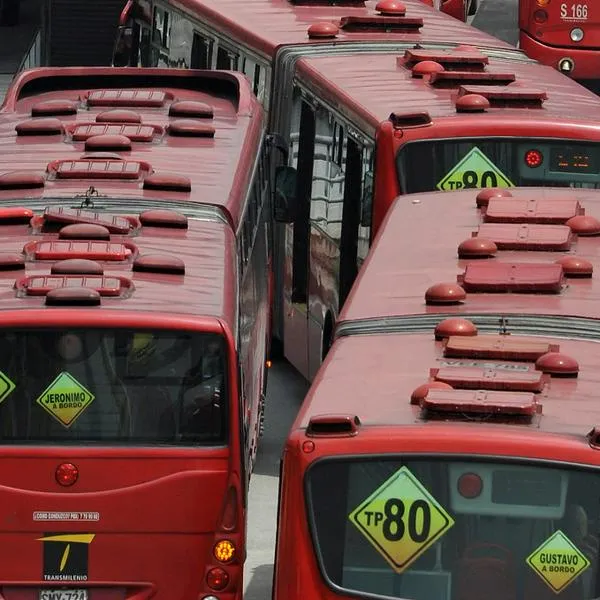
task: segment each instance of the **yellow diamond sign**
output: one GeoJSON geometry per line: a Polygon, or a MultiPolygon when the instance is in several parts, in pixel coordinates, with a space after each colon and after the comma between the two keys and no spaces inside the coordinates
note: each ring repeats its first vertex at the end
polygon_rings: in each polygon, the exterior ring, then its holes
{"type": "Polygon", "coordinates": [[[62,372],[56,378],[37,399],[36,402],[65,427],[69,428],[96,397],[67,372],[62,372]]]}
{"type": "Polygon", "coordinates": [[[551,589],[558,594],[563,590],[583,572],[590,566],[589,560],[569,539],[566,535],[559,530],[543,543],[527,558],[527,562],[551,589]]]}
{"type": "Polygon", "coordinates": [[[0,371],[0,402],[4,401],[16,387],[14,383],[10,379],[10,378],[0,371]]]}
{"type": "Polygon", "coordinates": [[[451,169],[437,185],[437,189],[444,191],[457,190],[468,188],[491,188],[496,187],[503,188],[515,186],[505,174],[478,148],[474,147],[451,169]]]}
{"type": "Polygon", "coordinates": [[[454,520],[410,471],[407,467],[402,467],[376,490],[348,516],[350,520],[373,546],[388,562],[397,573],[402,572],[453,526],[454,520]]]}

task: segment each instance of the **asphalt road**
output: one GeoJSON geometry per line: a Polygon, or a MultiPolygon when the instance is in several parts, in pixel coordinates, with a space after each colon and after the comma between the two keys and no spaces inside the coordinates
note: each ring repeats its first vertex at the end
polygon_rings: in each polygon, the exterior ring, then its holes
{"type": "MultiPolygon", "coordinates": [[[[249,506],[248,556],[245,571],[245,600],[270,600],[271,594],[276,524],[279,460],[284,441],[309,385],[288,363],[275,363],[269,375],[265,425],[265,434],[261,441],[256,468],[251,480],[249,506]]],[[[480,0],[479,11],[470,21],[472,25],[513,44],[517,43],[517,14],[518,0],[480,0]]]]}

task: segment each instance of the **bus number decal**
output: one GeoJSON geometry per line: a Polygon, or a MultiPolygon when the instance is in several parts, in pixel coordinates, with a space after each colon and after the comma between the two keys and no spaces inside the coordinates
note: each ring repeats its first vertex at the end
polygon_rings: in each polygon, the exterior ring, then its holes
{"type": "Polygon", "coordinates": [[[515,186],[505,174],[478,148],[474,147],[447,173],[437,185],[437,189],[444,191],[459,190],[469,188],[485,188],[496,187],[503,188],[515,186]]]}
{"type": "Polygon", "coordinates": [[[561,15],[561,19],[569,21],[584,21],[588,19],[588,4],[572,4],[562,3],[560,7],[561,15]]]}
{"type": "Polygon", "coordinates": [[[561,592],[584,571],[590,566],[590,561],[560,529],[544,542],[526,559],[527,563],[544,582],[557,594],[561,592]]]}
{"type": "Polygon", "coordinates": [[[408,567],[445,533],[454,525],[454,520],[410,471],[407,467],[402,467],[367,498],[349,515],[349,519],[398,574],[408,567]]]}
{"type": "Polygon", "coordinates": [[[92,402],[96,397],[67,372],[61,372],[37,399],[36,402],[53,417],[66,428],[69,428],[75,421],[92,402]]]}

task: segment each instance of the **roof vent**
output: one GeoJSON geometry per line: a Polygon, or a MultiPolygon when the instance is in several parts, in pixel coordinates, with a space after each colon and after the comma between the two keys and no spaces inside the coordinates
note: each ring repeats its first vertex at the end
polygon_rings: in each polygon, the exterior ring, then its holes
{"type": "Polygon", "coordinates": [[[560,346],[528,338],[517,337],[508,335],[479,335],[470,337],[450,337],[444,346],[444,356],[454,358],[493,359],[523,361],[534,361],[547,352],[558,352],[560,346]]]}
{"type": "Polygon", "coordinates": [[[101,295],[97,290],[86,288],[58,288],[49,291],[46,295],[45,302],[48,306],[96,306],[101,304],[101,295]]]}
{"type": "Polygon", "coordinates": [[[389,119],[394,128],[400,129],[430,125],[432,120],[428,112],[424,111],[418,111],[420,112],[398,113],[394,112],[390,114],[389,119]]]}
{"type": "Polygon", "coordinates": [[[73,128],[71,133],[73,141],[77,142],[84,141],[92,141],[103,146],[94,149],[127,150],[131,148],[131,142],[152,142],[157,131],[155,127],[148,125],[121,123],[85,123],[83,124],[78,124],[73,128]],[[109,138],[114,138],[112,145],[108,144],[109,138]],[[102,145],[100,141],[95,138],[105,138],[102,145]],[[128,147],[121,147],[122,144],[128,145],[125,140],[129,140],[128,147]],[[125,138],[118,142],[118,138],[125,138]]]}
{"type": "Polygon", "coordinates": [[[86,275],[84,274],[102,275],[104,272],[102,265],[95,261],[84,259],[74,258],[60,261],[51,266],[51,274],[56,275],[77,274],[86,275]]]}
{"type": "Polygon", "coordinates": [[[45,184],[45,179],[42,174],[14,171],[12,172],[0,174],[0,190],[23,189],[42,188],[45,184]]]}
{"type": "Polygon", "coordinates": [[[424,26],[424,19],[420,17],[415,17],[411,18],[407,17],[375,15],[376,16],[351,16],[343,17],[340,21],[340,28],[347,32],[410,32],[417,31],[424,26]]]}
{"type": "Polygon", "coordinates": [[[439,71],[431,74],[429,81],[430,85],[439,88],[447,88],[456,87],[466,82],[475,84],[491,82],[501,85],[507,85],[511,83],[515,80],[515,75],[511,73],[499,73],[466,71],[439,71]]]}
{"type": "Polygon", "coordinates": [[[25,267],[25,260],[23,254],[7,253],[0,253],[0,271],[8,271],[24,269],[25,267]]]}
{"type": "Polygon", "coordinates": [[[594,236],[600,234],[600,220],[590,215],[580,215],[570,218],[566,223],[574,233],[580,236],[594,236]]]}
{"type": "Polygon", "coordinates": [[[55,100],[49,100],[40,102],[34,105],[31,110],[31,114],[33,117],[66,115],[72,115],[77,113],[78,104],[76,102],[69,100],[62,100],[59,99],[55,100]]]}
{"type": "Polygon", "coordinates": [[[52,223],[73,224],[77,223],[84,224],[103,225],[110,233],[117,234],[127,234],[131,231],[132,225],[130,221],[123,217],[107,214],[89,211],[82,209],[74,209],[63,207],[47,207],[44,212],[43,217],[45,222],[52,223]]]}
{"type": "Polygon", "coordinates": [[[33,210],[21,207],[2,207],[0,210],[0,226],[4,225],[25,224],[30,222],[34,215],[33,210]]]}
{"type": "Polygon", "coordinates": [[[469,320],[461,318],[447,318],[440,322],[436,327],[434,331],[434,336],[437,341],[448,338],[452,336],[472,336],[477,335],[478,331],[477,328],[473,322],[469,320]]]}
{"type": "Polygon", "coordinates": [[[106,90],[95,90],[88,93],[86,98],[88,106],[126,107],[134,107],[157,108],[163,107],[167,99],[172,97],[172,95],[160,90],[131,90],[110,89],[106,90]]]}
{"type": "MultiPolygon", "coordinates": [[[[420,61],[413,66],[411,70],[413,78],[418,78],[433,74],[438,73],[445,71],[443,65],[434,61],[420,61]]],[[[398,61],[403,61],[403,59],[398,59],[398,61]]]]}
{"type": "Polygon", "coordinates": [[[479,192],[476,197],[476,204],[478,208],[481,208],[488,205],[490,200],[493,198],[507,198],[512,197],[511,192],[505,189],[501,188],[487,188],[479,192]]]}
{"type": "Polygon", "coordinates": [[[478,367],[444,367],[431,369],[430,374],[435,380],[449,384],[455,389],[465,389],[511,391],[540,393],[549,381],[549,377],[544,375],[541,371],[534,370],[524,371],[512,371],[504,369],[498,369],[478,367]]]}
{"type": "Polygon", "coordinates": [[[375,10],[381,14],[387,16],[404,16],[406,13],[406,7],[403,3],[396,0],[381,0],[375,5],[375,10]]]}
{"type": "Polygon", "coordinates": [[[108,229],[101,225],[77,223],[64,226],[59,230],[59,239],[85,240],[110,240],[110,233],[108,229]]]}
{"type": "Polygon", "coordinates": [[[144,189],[187,192],[191,191],[191,182],[188,177],[176,174],[155,173],[145,178],[143,185],[144,189]]]}
{"type": "Polygon", "coordinates": [[[584,212],[580,204],[575,198],[543,198],[539,199],[533,198],[496,198],[490,198],[487,208],[483,212],[484,222],[507,223],[561,224],[565,223],[570,219],[584,212]]]}
{"type": "Polygon", "coordinates": [[[167,210],[158,210],[150,210],[140,213],[139,218],[142,226],[160,227],[188,229],[188,220],[186,216],[175,211],[167,210]]]}
{"type": "Polygon", "coordinates": [[[425,300],[427,305],[447,305],[458,304],[462,302],[466,299],[466,294],[464,289],[456,283],[439,283],[428,288],[425,294],[425,300]]]}
{"type": "Polygon", "coordinates": [[[579,365],[577,361],[571,357],[557,352],[550,352],[538,358],[535,365],[536,369],[555,377],[577,377],[579,370],[579,365]]]}
{"type": "Polygon", "coordinates": [[[424,61],[432,61],[440,64],[447,70],[483,70],[489,62],[489,58],[479,51],[461,50],[427,50],[418,48],[407,50],[404,55],[403,59],[405,67],[411,68],[417,63],[424,61]]]}
{"type": "Polygon", "coordinates": [[[329,39],[337,37],[339,31],[339,27],[333,23],[329,22],[318,22],[314,23],[308,27],[307,32],[309,39],[329,39]]]}
{"type": "Polygon", "coordinates": [[[104,241],[83,240],[79,241],[65,241],[48,240],[31,242],[24,246],[23,251],[26,256],[35,260],[65,260],[69,259],[96,260],[119,262],[125,261],[137,255],[137,248],[132,244],[123,244],[104,241]]]}
{"type": "Polygon", "coordinates": [[[173,274],[177,274],[181,275],[185,274],[185,263],[180,258],[172,256],[152,255],[145,255],[136,259],[133,264],[133,271],[148,272],[173,274]]]}
{"type": "Polygon", "coordinates": [[[294,5],[307,6],[360,6],[364,6],[365,4],[364,0],[289,0],[290,3],[294,5]]]}
{"type": "Polygon", "coordinates": [[[123,135],[95,135],[86,139],[85,144],[85,151],[127,151],[131,150],[132,141],[127,137],[123,135]]]}
{"type": "Polygon", "coordinates": [[[170,135],[182,137],[191,137],[214,138],[216,130],[213,126],[194,120],[178,120],[171,123],[167,128],[170,135]]]}
{"type": "Polygon", "coordinates": [[[15,127],[18,136],[37,136],[58,135],[64,133],[64,128],[62,123],[59,119],[53,118],[40,118],[36,119],[32,119],[19,123],[15,127]]]}
{"type": "Polygon", "coordinates": [[[84,288],[95,289],[101,296],[112,297],[117,297],[126,295],[132,288],[132,282],[126,278],[120,277],[89,275],[38,275],[24,278],[15,282],[15,287],[21,294],[24,293],[28,296],[42,296],[48,294],[52,289],[67,288],[71,289],[84,288]]]}
{"type": "Polygon", "coordinates": [[[560,264],[510,263],[469,263],[463,274],[458,276],[457,280],[467,293],[475,292],[486,293],[536,293],[557,294],[561,292],[564,282],[563,269],[560,264]]]}
{"type": "Polygon", "coordinates": [[[493,108],[503,107],[525,107],[529,108],[540,107],[547,98],[547,93],[542,90],[510,86],[504,87],[500,86],[472,85],[468,85],[459,87],[458,96],[459,98],[471,95],[477,95],[482,96],[488,100],[493,108]]]}
{"type": "Polygon", "coordinates": [[[79,160],[61,160],[52,162],[48,166],[48,172],[54,172],[57,178],[62,179],[100,179],[133,180],[139,178],[142,170],[146,171],[150,171],[150,166],[145,163],[134,161],[128,161],[112,159],[81,159],[79,160]]]}
{"type": "Polygon", "coordinates": [[[534,394],[521,392],[502,392],[482,390],[451,390],[431,389],[421,403],[423,409],[436,412],[466,414],[479,414],[489,416],[510,416],[531,417],[541,412],[541,407],[538,403],[534,394]]]}
{"type": "Polygon", "coordinates": [[[477,235],[493,241],[500,250],[528,250],[551,251],[564,251],[569,250],[574,238],[570,228],[565,225],[551,225],[490,223],[482,223],[477,235]]]}
{"type": "Polygon", "coordinates": [[[95,119],[97,123],[142,123],[142,118],[140,114],[126,109],[114,109],[99,113],[95,119]]]}
{"type": "Polygon", "coordinates": [[[359,417],[355,415],[333,414],[329,415],[318,415],[311,417],[306,430],[306,436],[311,437],[350,437],[358,434],[358,430],[361,424],[359,417]]]}
{"type": "Polygon", "coordinates": [[[214,111],[211,105],[200,102],[188,100],[181,101],[174,102],[170,105],[169,112],[169,117],[200,118],[212,119],[214,115],[214,111]]]}
{"type": "Polygon", "coordinates": [[[458,255],[460,259],[470,258],[474,259],[479,258],[488,258],[492,257],[497,253],[498,249],[497,245],[493,241],[477,236],[478,237],[473,237],[466,240],[461,243],[458,248],[458,255]]]}
{"type": "Polygon", "coordinates": [[[565,277],[574,278],[587,278],[592,276],[593,272],[593,263],[585,259],[572,255],[568,255],[557,260],[556,263],[562,266],[565,277]]]}
{"type": "Polygon", "coordinates": [[[466,112],[471,113],[484,112],[490,108],[490,102],[484,96],[476,94],[471,94],[457,98],[455,104],[457,112],[466,112]]]}

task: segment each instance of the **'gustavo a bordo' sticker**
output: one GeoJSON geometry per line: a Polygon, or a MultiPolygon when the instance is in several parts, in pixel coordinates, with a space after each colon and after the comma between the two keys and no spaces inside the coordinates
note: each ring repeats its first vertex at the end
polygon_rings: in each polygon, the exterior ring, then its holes
{"type": "Polygon", "coordinates": [[[529,565],[554,592],[558,594],[562,591],[590,566],[589,560],[560,529],[539,546],[526,560],[529,565]]]}
{"type": "Polygon", "coordinates": [[[349,515],[349,519],[398,574],[402,572],[454,525],[454,520],[411,472],[407,467],[402,467],[367,498],[349,515]]]}
{"type": "Polygon", "coordinates": [[[38,404],[60,423],[68,429],[82,413],[94,400],[95,396],[67,372],[62,372],[56,378],[36,400],[38,404]]]}

